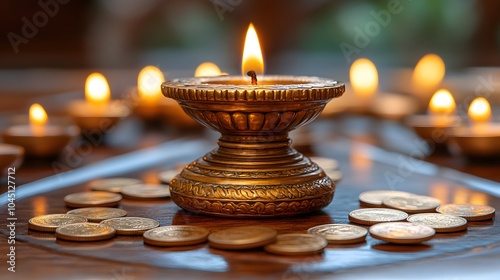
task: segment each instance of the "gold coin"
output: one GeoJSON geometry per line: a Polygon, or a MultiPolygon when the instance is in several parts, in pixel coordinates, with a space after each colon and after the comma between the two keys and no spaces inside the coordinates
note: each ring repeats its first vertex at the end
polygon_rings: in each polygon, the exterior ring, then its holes
{"type": "Polygon", "coordinates": [[[422,224],[418,223],[398,222],[388,222],[374,225],[369,228],[370,235],[374,238],[384,241],[392,243],[401,244],[417,244],[426,241],[430,239],[435,235],[435,231],[432,227],[422,224]]]}
{"type": "Polygon", "coordinates": [[[427,196],[415,195],[408,196],[396,196],[385,198],[383,201],[383,205],[392,208],[404,211],[408,213],[414,213],[435,212],[435,210],[440,204],[440,200],[432,197],[427,196]]]}
{"type": "Polygon", "coordinates": [[[362,242],[365,240],[368,230],[362,227],[354,225],[344,224],[325,224],[310,228],[307,232],[311,234],[320,236],[324,238],[331,244],[350,244],[362,242]]]}
{"type": "Polygon", "coordinates": [[[329,244],[326,239],[320,236],[309,234],[297,234],[281,234],[276,237],[276,241],[264,247],[266,251],[271,253],[283,255],[297,255],[312,254],[322,252],[324,248],[329,244]]]}
{"type": "Polygon", "coordinates": [[[31,218],[28,223],[28,228],[33,230],[47,232],[55,232],[58,227],[68,224],[88,222],[86,218],[81,216],[64,214],[50,214],[48,215],[44,215],[31,218]]]}
{"type": "Polygon", "coordinates": [[[177,226],[167,226],[155,228],[147,231],[143,234],[145,244],[157,246],[183,246],[196,244],[201,243],[206,241],[209,233],[207,229],[200,227],[196,226],[182,225],[177,226]]]}
{"type": "Polygon", "coordinates": [[[339,164],[337,160],[329,158],[321,157],[309,157],[309,159],[315,163],[320,167],[325,170],[335,170],[339,168],[339,164]]]}
{"type": "Polygon", "coordinates": [[[180,170],[174,169],[170,169],[159,173],[158,177],[161,183],[162,182],[164,184],[170,184],[174,177],[182,171],[182,169],[180,170]]]}
{"type": "Polygon", "coordinates": [[[495,215],[495,208],[485,205],[461,204],[448,204],[439,207],[435,210],[439,213],[462,217],[469,221],[480,221],[492,219],[495,215]]]}
{"type": "Polygon", "coordinates": [[[90,184],[91,189],[97,191],[106,191],[110,192],[119,193],[125,188],[130,186],[143,183],[141,180],[132,178],[108,178],[104,179],[100,179],[92,181],[90,184]]]}
{"type": "Polygon", "coordinates": [[[277,231],[270,228],[259,226],[243,226],[241,227],[236,227],[218,231],[210,234],[208,238],[210,246],[216,248],[233,250],[254,248],[263,246],[273,242],[276,239],[277,231]]]}
{"type": "Polygon", "coordinates": [[[407,221],[414,223],[421,223],[434,228],[436,232],[452,232],[461,231],[467,229],[467,220],[461,217],[436,213],[423,213],[419,214],[415,214],[408,217],[407,221]]]}
{"type": "Polygon", "coordinates": [[[414,195],[414,194],[406,192],[401,191],[387,190],[374,190],[372,191],[366,191],[360,194],[359,197],[360,204],[364,207],[378,207],[382,206],[382,204],[383,200],[389,197],[399,196],[400,197],[404,197],[414,195]]]}
{"type": "Polygon", "coordinates": [[[130,186],[122,191],[123,196],[130,199],[138,199],[142,200],[155,199],[166,198],[170,197],[170,190],[168,185],[156,184],[140,184],[138,185],[130,186]]]}
{"type": "Polygon", "coordinates": [[[122,217],[120,218],[115,218],[102,221],[100,224],[112,227],[116,230],[116,234],[121,235],[141,235],[145,232],[151,229],[155,228],[159,226],[159,222],[153,219],[146,218],[140,217],[122,217]]]}
{"type": "Polygon", "coordinates": [[[367,225],[373,225],[378,223],[389,222],[395,222],[404,221],[408,218],[408,214],[402,211],[393,209],[381,208],[364,208],[360,209],[354,210],[349,213],[349,220],[354,223],[362,224],[367,225]]]}
{"type": "Polygon", "coordinates": [[[60,239],[72,241],[97,241],[109,239],[115,235],[116,231],[112,228],[101,224],[91,223],[78,223],[74,224],[70,224],[59,227],[56,231],[56,238],[60,239]]]}
{"type": "Polygon", "coordinates": [[[116,208],[98,207],[89,207],[87,208],[80,208],[68,211],[67,214],[79,215],[85,217],[90,222],[100,222],[107,219],[122,217],[126,216],[127,212],[125,210],[116,208]]]}
{"type": "Polygon", "coordinates": [[[75,193],[68,195],[64,197],[65,204],[69,207],[77,208],[84,207],[110,207],[115,206],[119,204],[122,198],[120,194],[113,193],[100,191],[94,191],[90,192],[85,192],[75,193]]]}

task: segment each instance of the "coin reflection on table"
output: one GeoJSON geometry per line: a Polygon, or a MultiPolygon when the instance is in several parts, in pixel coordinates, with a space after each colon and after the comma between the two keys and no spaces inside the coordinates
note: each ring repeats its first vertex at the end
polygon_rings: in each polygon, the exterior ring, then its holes
{"type": "Polygon", "coordinates": [[[281,234],[276,237],[276,241],[264,247],[266,251],[274,254],[285,255],[303,255],[319,253],[323,251],[328,244],[327,240],[320,236],[316,235],[308,234],[293,233],[291,234],[281,234]]]}

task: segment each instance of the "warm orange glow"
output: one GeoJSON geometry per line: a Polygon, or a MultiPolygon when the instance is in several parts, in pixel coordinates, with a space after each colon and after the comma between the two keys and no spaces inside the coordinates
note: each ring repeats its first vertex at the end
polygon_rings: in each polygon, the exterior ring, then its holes
{"type": "Polygon", "coordinates": [[[161,83],[165,82],[164,76],[160,69],[154,66],[145,66],[140,72],[138,76],[138,91],[141,98],[142,99],[149,102],[158,101],[162,97],[161,88],[161,83]]]}
{"type": "Polygon", "coordinates": [[[48,203],[47,202],[47,198],[44,196],[38,196],[34,198],[32,207],[33,209],[33,216],[39,216],[47,214],[47,207],[48,203]]]}
{"type": "Polygon", "coordinates": [[[489,103],[486,99],[482,97],[477,97],[479,98],[474,99],[470,106],[469,105],[468,114],[471,120],[478,123],[482,123],[486,122],[490,119],[491,115],[491,108],[489,103]]]}
{"type": "Polygon", "coordinates": [[[469,199],[470,191],[467,189],[463,187],[464,188],[459,188],[454,192],[453,199],[452,203],[459,204],[464,204],[469,203],[469,199]]]}
{"type": "Polygon", "coordinates": [[[43,107],[39,104],[36,103],[32,105],[31,106],[29,110],[30,127],[33,134],[37,136],[40,136],[44,134],[45,129],[44,127],[48,120],[48,117],[43,107]]]}
{"type": "Polygon", "coordinates": [[[367,97],[371,96],[377,91],[378,83],[378,73],[376,68],[374,64],[370,60],[363,58],[357,60],[351,65],[350,72],[350,81],[352,86],[355,93],[367,97]]]}
{"type": "Polygon", "coordinates": [[[87,101],[93,104],[103,104],[108,102],[110,98],[110,89],[108,83],[106,79],[102,74],[98,73],[92,73],[87,77],[85,85],[85,95],[87,101]]]}
{"type": "Polygon", "coordinates": [[[456,105],[453,97],[449,91],[445,89],[440,89],[433,95],[430,101],[429,106],[429,110],[431,114],[445,115],[454,113],[456,105]]]}
{"type": "Polygon", "coordinates": [[[445,204],[450,203],[449,200],[449,194],[450,190],[448,185],[444,183],[436,182],[431,184],[430,193],[431,196],[440,200],[442,204],[445,204]]]}
{"type": "Polygon", "coordinates": [[[196,68],[194,76],[197,77],[202,77],[219,76],[223,74],[220,69],[217,65],[211,62],[205,62],[203,63],[202,63],[196,68]]]}
{"type": "Polygon", "coordinates": [[[243,53],[242,62],[242,72],[243,76],[247,77],[247,72],[251,70],[255,71],[257,75],[264,75],[264,63],[261,49],[258,37],[255,29],[252,23],[250,23],[246,36],[243,53]]]}
{"type": "Polygon", "coordinates": [[[414,70],[412,80],[413,86],[418,88],[422,88],[425,90],[431,90],[437,88],[442,81],[444,77],[445,73],[445,66],[444,62],[438,55],[434,54],[427,54],[419,60],[414,70]]]}

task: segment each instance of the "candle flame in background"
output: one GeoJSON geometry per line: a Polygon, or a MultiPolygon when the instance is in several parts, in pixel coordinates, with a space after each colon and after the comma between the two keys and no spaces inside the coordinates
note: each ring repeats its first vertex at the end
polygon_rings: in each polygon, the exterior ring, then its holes
{"type": "Polygon", "coordinates": [[[41,136],[43,135],[45,130],[44,126],[47,122],[48,121],[48,117],[43,107],[39,104],[36,103],[30,106],[29,112],[30,126],[32,133],[36,136],[41,136]]]}
{"type": "Polygon", "coordinates": [[[351,85],[356,93],[362,96],[368,97],[373,95],[377,91],[378,83],[378,73],[376,68],[374,64],[370,60],[363,58],[359,58],[351,65],[350,74],[349,73],[351,85]]]}
{"type": "Polygon", "coordinates": [[[85,85],[85,95],[87,101],[93,104],[103,104],[108,102],[110,98],[110,89],[108,83],[106,79],[102,74],[98,73],[92,73],[87,77],[85,85]]]}
{"type": "Polygon", "coordinates": [[[445,75],[445,66],[444,62],[438,55],[434,54],[428,54],[421,58],[415,67],[412,78],[412,82],[413,86],[418,88],[422,88],[427,91],[432,90],[438,87],[442,81],[445,75]]]}
{"type": "Polygon", "coordinates": [[[482,97],[477,97],[479,98],[474,99],[470,105],[468,110],[468,114],[471,120],[472,120],[477,123],[484,123],[488,121],[490,119],[491,115],[491,108],[489,103],[486,99],[482,97]]]}
{"type": "Polygon", "coordinates": [[[431,99],[429,105],[429,111],[431,114],[446,115],[454,113],[456,105],[453,97],[449,91],[445,89],[441,89],[434,93],[434,94],[431,99]]]}
{"type": "Polygon", "coordinates": [[[203,62],[196,68],[194,76],[197,77],[204,77],[219,76],[224,74],[217,65],[211,62],[203,62]]]}
{"type": "Polygon", "coordinates": [[[33,212],[33,216],[39,216],[47,214],[47,198],[43,196],[38,196],[34,198],[32,204],[33,212]]]}
{"type": "Polygon", "coordinates": [[[162,97],[161,89],[161,85],[165,80],[164,76],[160,69],[154,66],[145,66],[140,72],[138,76],[138,91],[141,99],[148,101],[157,101],[162,97]]]}
{"type": "Polygon", "coordinates": [[[250,23],[246,36],[243,53],[242,60],[242,75],[247,78],[247,72],[251,70],[255,71],[256,75],[264,75],[264,63],[261,49],[258,37],[255,29],[252,23],[250,23]]]}

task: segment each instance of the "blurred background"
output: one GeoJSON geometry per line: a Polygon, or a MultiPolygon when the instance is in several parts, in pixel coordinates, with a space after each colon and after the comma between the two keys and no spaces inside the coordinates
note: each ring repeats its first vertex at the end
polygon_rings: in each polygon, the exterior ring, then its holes
{"type": "MultiPolygon", "coordinates": [[[[20,1],[9,0],[0,2],[1,32],[4,38],[0,47],[0,93],[29,95],[35,91],[41,94],[83,89],[85,77],[92,71],[101,71],[107,76],[114,94],[136,84],[138,70],[146,65],[154,65],[162,69],[168,79],[183,76],[192,76],[195,69],[201,62],[211,61],[230,74],[239,74],[244,37],[249,23],[253,22],[259,35],[266,62],[266,73],[327,76],[348,82],[348,68],[356,58],[366,57],[373,61],[380,70],[414,66],[425,53],[435,53],[442,57],[448,70],[457,71],[470,67],[500,65],[500,2],[493,0],[419,0],[342,1],[310,0],[306,1],[224,0],[124,0],[80,1],[58,0],[20,1]]],[[[8,111],[12,102],[29,102],[5,100],[0,108],[8,111]]]]}

